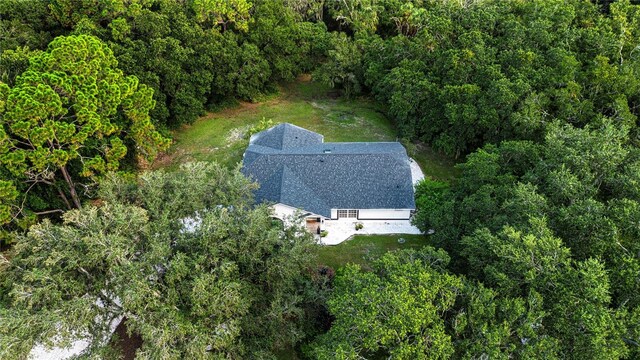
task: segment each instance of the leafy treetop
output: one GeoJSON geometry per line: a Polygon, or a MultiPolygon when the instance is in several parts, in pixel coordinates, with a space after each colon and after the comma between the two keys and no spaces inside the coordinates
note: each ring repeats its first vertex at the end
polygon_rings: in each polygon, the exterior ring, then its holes
{"type": "Polygon", "coordinates": [[[17,78],[15,86],[0,85],[0,164],[21,181],[31,186],[44,184],[56,188],[67,207],[81,207],[81,197],[77,192],[78,182],[84,179],[92,179],[109,171],[117,171],[129,149],[141,159],[153,159],[158,151],[168,146],[168,141],[156,131],[149,116],[149,112],[153,107],[152,90],[139,82],[136,77],[126,76],[117,67],[118,63],[110,49],[98,39],[91,36],[82,35],[57,38],[51,42],[47,50],[32,57],[28,69],[17,78]]]}

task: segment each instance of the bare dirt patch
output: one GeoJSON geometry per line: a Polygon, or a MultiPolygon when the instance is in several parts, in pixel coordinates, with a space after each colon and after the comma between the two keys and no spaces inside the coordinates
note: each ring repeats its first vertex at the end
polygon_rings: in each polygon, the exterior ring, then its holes
{"type": "Polygon", "coordinates": [[[297,77],[297,79],[298,81],[303,82],[310,82],[312,81],[312,77],[311,74],[302,74],[297,77]]]}
{"type": "Polygon", "coordinates": [[[191,158],[191,154],[184,149],[178,149],[173,151],[165,152],[159,154],[149,168],[154,170],[167,167],[180,161],[191,158]]]}
{"type": "Polygon", "coordinates": [[[160,153],[156,158],[153,164],[153,168],[155,169],[164,167],[168,166],[173,162],[174,158],[173,154],[164,153],[160,153]]]}

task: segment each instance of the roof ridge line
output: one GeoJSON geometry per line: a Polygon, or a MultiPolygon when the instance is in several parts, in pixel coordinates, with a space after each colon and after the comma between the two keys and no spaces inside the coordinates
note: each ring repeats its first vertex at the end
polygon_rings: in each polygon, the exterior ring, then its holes
{"type": "Polygon", "coordinates": [[[336,153],[330,152],[332,153],[257,153],[261,156],[280,156],[284,155],[289,156],[307,156],[330,155],[367,155],[371,156],[378,155],[382,155],[395,156],[401,154],[381,152],[377,153],[336,153]]]}
{"type": "MultiPolygon", "coordinates": [[[[287,126],[282,126],[282,135],[279,140],[279,150],[284,150],[284,142],[287,132],[287,126]]],[[[286,125],[288,123],[283,123],[283,125],[286,125]]]]}
{"type": "Polygon", "coordinates": [[[282,197],[283,189],[285,181],[284,182],[285,172],[288,168],[289,169],[286,164],[283,164],[282,167],[282,173],[280,181],[279,198],[280,202],[282,202],[282,197]]]}
{"type": "Polygon", "coordinates": [[[349,141],[345,142],[327,142],[322,144],[366,144],[393,143],[401,144],[400,142],[396,141],[349,141]]]}

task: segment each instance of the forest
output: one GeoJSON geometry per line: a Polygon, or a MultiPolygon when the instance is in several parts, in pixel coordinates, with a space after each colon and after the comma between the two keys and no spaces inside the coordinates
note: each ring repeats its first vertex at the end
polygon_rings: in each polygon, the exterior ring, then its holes
{"type": "MultiPolygon", "coordinates": [[[[77,359],[500,359],[640,359],[640,1],[621,0],[1,0],[0,13],[0,359],[27,359],[34,346],[66,347],[80,338],[90,343],[77,359]],[[412,154],[426,148],[455,164],[444,177],[423,169],[427,177],[416,186],[414,224],[424,232],[424,246],[387,251],[362,263],[325,261],[323,250],[304,229],[274,223],[268,206],[254,201],[255,184],[243,176],[235,162],[186,161],[161,167],[159,159],[177,157],[175,147],[185,130],[220,121],[209,114],[271,100],[289,84],[310,73],[313,88],[328,88],[341,104],[370,103],[392,124],[392,133],[412,154]],[[133,353],[125,355],[110,325],[124,319],[129,337],[140,340],[133,353]]],[[[251,134],[280,119],[252,118],[251,134]]],[[[366,128],[341,135],[354,141],[366,128]]]]}

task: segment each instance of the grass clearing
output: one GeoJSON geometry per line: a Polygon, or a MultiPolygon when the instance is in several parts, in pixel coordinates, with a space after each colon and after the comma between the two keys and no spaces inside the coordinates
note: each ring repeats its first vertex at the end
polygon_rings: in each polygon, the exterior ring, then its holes
{"type": "Polygon", "coordinates": [[[395,235],[357,235],[350,239],[340,244],[331,246],[324,246],[320,248],[318,260],[320,264],[329,266],[336,269],[348,263],[355,263],[367,268],[371,261],[382,256],[385,252],[401,249],[419,249],[429,244],[428,238],[423,235],[417,235],[397,234],[395,235]],[[406,240],[402,245],[397,241],[400,237],[406,240]]]}
{"type": "MultiPolygon", "coordinates": [[[[348,99],[337,96],[337,93],[328,87],[311,81],[308,76],[282,86],[278,95],[269,97],[259,103],[242,103],[235,107],[210,113],[193,123],[178,130],[173,133],[174,143],[170,150],[153,165],[157,168],[164,167],[172,168],[189,161],[215,161],[229,167],[234,167],[240,162],[247,145],[246,133],[250,128],[264,119],[270,119],[275,123],[288,122],[322,134],[326,142],[397,141],[396,131],[392,122],[385,116],[383,106],[367,98],[348,99]]],[[[456,176],[456,171],[453,167],[454,161],[433,151],[424,145],[418,144],[414,156],[426,175],[443,180],[448,180],[456,176]]]]}

